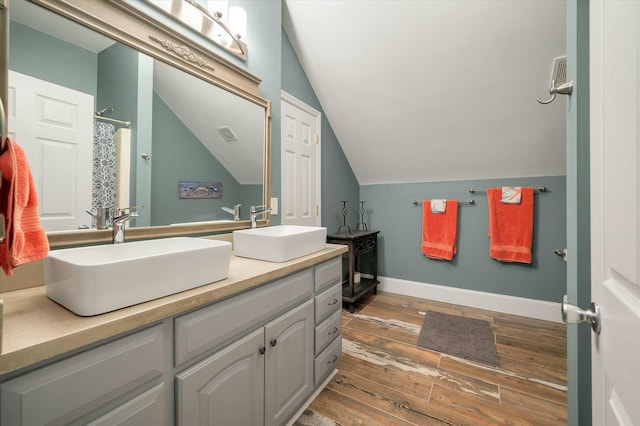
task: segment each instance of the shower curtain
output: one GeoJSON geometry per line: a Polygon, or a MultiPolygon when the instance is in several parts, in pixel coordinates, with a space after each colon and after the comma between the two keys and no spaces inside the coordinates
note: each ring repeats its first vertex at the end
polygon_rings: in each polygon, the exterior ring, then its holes
{"type": "MultiPolygon", "coordinates": [[[[92,208],[101,207],[110,207],[115,206],[116,188],[116,147],[115,136],[116,130],[113,124],[97,121],[95,121],[94,128],[93,161],[92,184],[92,208]]],[[[92,218],[91,225],[92,229],[96,227],[95,218],[92,218]]]]}

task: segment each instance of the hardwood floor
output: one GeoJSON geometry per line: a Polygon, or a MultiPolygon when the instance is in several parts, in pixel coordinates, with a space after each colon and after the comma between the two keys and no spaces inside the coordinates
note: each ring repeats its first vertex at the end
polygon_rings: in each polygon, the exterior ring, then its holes
{"type": "Polygon", "coordinates": [[[380,293],[362,298],[353,314],[343,308],[343,355],[338,367],[339,372],[313,402],[295,425],[522,425],[567,425],[566,388],[566,328],[564,324],[555,323],[388,293],[380,293]],[[427,310],[488,320],[494,331],[500,366],[495,367],[458,358],[415,346],[427,310]]]}

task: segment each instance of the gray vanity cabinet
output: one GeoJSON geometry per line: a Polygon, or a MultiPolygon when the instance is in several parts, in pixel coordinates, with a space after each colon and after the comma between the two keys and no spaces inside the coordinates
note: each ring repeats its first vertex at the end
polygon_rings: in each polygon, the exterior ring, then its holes
{"type": "Polygon", "coordinates": [[[159,425],[168,424],[166,417],[166,384],[161,380],[164,368],[163,360],[164,338],[162,325],[157,325],[23,375],[3,383],[0,387],[0,426],[57,424],[74,425],[99,425],[110,424],[133,425],[150,424],[159,425]]]}
{"type": "Polygon", "coordinates": [[[223,425],[227,426],[278,425],[286,422],[313,390],[313,304],[308,301],[219,351],[176,376],[178,425],[223,425]]]}
{"type": "Polygon", "coordinates": [[[341,349],[341,258],[335,258],[176,317],[167,318],[161,323],[117,338],[109,342],[43,366],[35,366],[18,376],[3,379],[0,385],[0,426],[59,424],[70,425],[200,425],[279,426],[291,421],[335,368],[341,349]]]}

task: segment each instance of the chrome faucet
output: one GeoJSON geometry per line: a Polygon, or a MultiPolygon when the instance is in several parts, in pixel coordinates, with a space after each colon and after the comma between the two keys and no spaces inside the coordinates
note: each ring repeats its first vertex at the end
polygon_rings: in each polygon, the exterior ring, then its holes
{"type": "Polygon", "coordinates": [[[104,229],[108,229],[110,224],[111,220],[112,207],[97,207],[92,210],[86,209],[88,210],[84,210],[95,219],[96,223],[96,229],[100,230],[104,229]]]}
{"type": "Polygon", "coordinates": [[[241,211],[240,206],[241,208],[241,204],[236,204],[233,209],[226,207],[222,206],[222,210],[230,214],[234,215],[234,221],[240,221],[240,217],[241,211]]]}
{"type": "Polygon", "coordinates": [[[266,207],[267,206],[264,205],[260,206],[250,206],[250,212],[251,228],[255,228],[257,227],[256,218],[258,215],[270,212],[271,210],[270,208],[266,208],[266,207]]]}
{"type": "Polygon", "coordinates": [[[116,244],[125,242],[125,223],[132,218],[138,217],[140,213],[131,211],[127,214],[126,210],[136,209],[143,206],[134,206],[130,207],[122,208],[117,208],[114,216],[112,220],[112,243],[116,244]]]}

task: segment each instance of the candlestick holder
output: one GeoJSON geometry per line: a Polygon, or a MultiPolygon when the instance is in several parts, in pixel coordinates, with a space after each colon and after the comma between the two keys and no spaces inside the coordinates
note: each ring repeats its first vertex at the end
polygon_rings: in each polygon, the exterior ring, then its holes
{"type": "Polygon", "coordinates": [[[361,225],[362,227],[362,231],[368,231],[368,229],[367,225],[364,221],[365,208],[364,207],[365,201],[361,201],[360,204],[361,204],[360,211],[360,222],[356,225],[356,230],[360,230],[361,225]]]}
{"type": "Polygon", "coordinates": [[[346,218],[348,210],[347,210],[346,206],[348,201],[340,201],[343,203],[342,210],[343,221],[342,225],[340,225],[338,229],[338,233],[341,233],[343,229],[346,229],[346,232],[351,233],[351,229],[350,228],[346,223],[346,218]]]}

